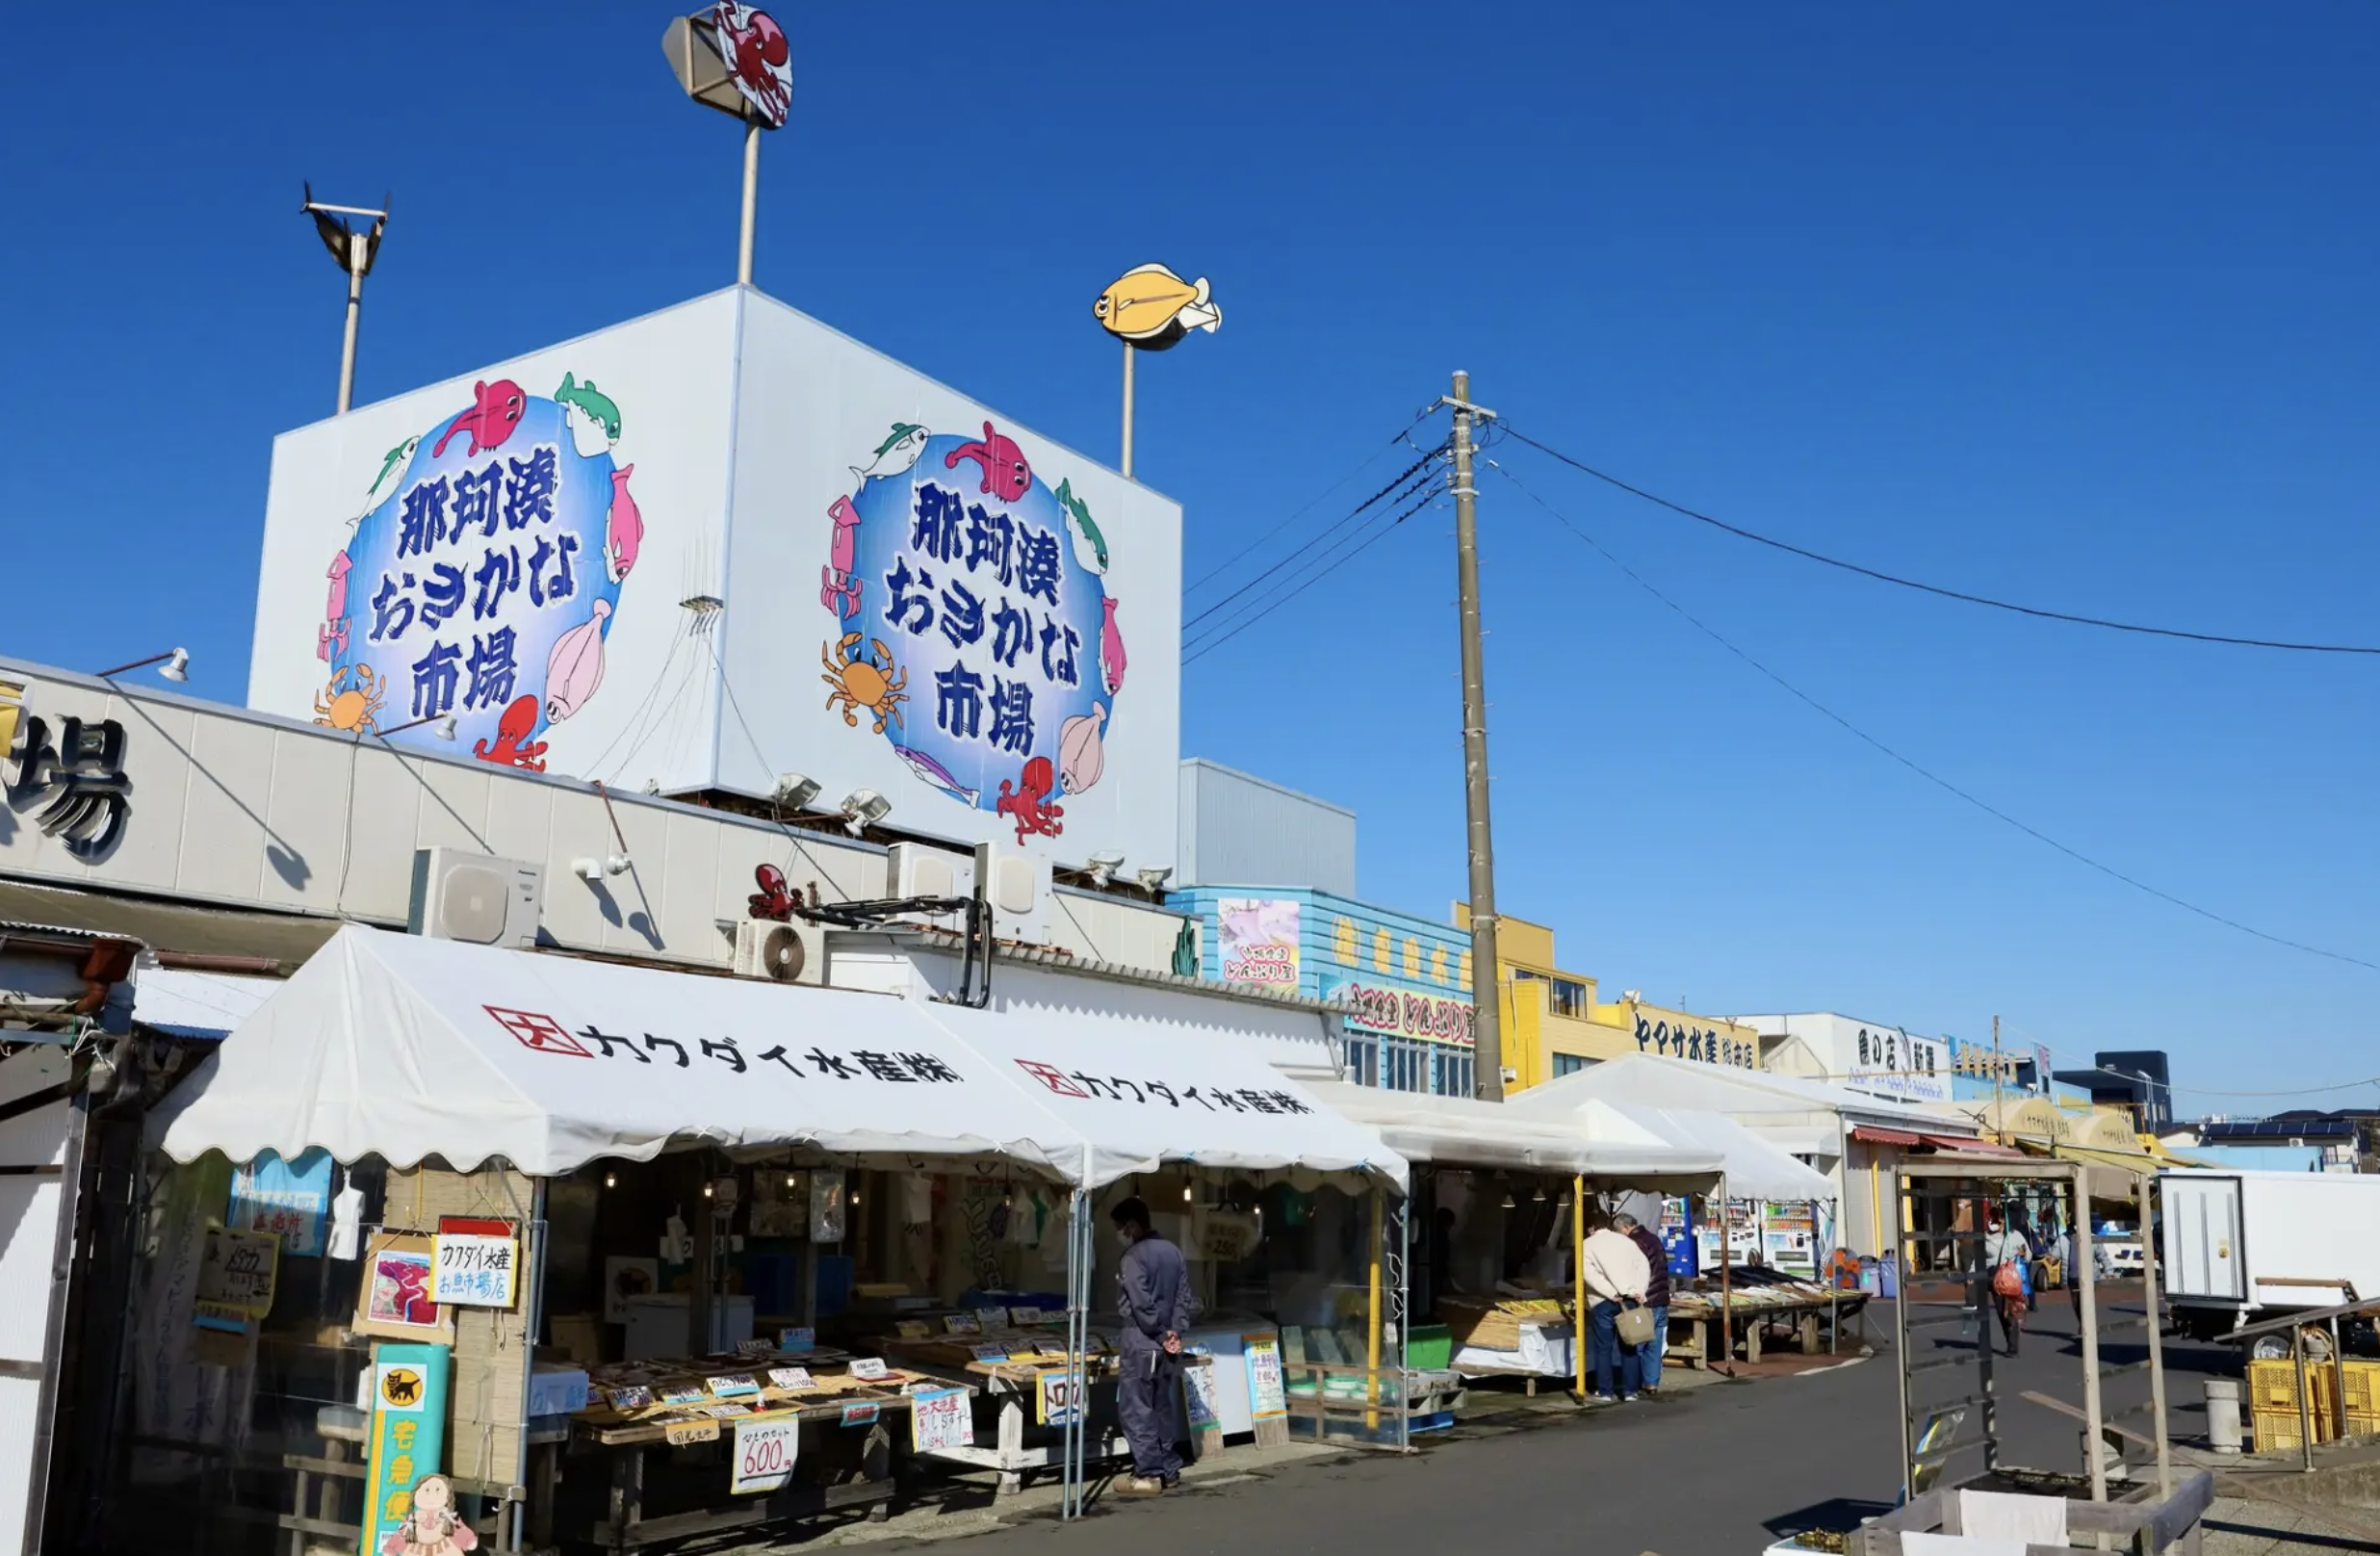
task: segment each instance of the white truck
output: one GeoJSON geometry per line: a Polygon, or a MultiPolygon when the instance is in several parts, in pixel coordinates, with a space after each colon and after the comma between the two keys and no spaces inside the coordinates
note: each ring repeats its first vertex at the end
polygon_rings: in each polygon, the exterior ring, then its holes
{"type": "Polygon", "coordinates": [[[2160,1173],[2160,1276],[2179,1329],[2212,1338],[2257,1319],[2380,1296],[2380,1175],[2174,1169],[2160,1173]]]}

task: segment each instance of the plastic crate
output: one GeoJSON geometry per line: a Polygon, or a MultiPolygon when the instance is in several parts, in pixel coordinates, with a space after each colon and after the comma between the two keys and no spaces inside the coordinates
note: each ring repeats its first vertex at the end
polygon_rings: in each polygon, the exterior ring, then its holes
{"type": "MultiPolygon", "coordinates": [[[[2285,1411],[2258,1411],[2252,1415],[2254,1452],[2261,1453],[2300,1449],[2303,1445],[2301,1421],[2295,1408],[2285,1411]]],[[[2335,1439],[2328,1421],[2317,1414],[2313,1420],[2316,1445],[2335,1439]]]]}
{"type": "MultiPolygon", "coordinates": [[[[2253,1361],[2248,1363],[2247,1397],[2245,1402],[2253,1412],[2283,1411],[2294,1414],[2297,1408],[2296,1364],[2289,1361],[2253,1361]]],[[[2332,1362],[2308,1362],[2307,1370],[2313,1410],[2318,1414],[2335,1415],[2339,1410],[2337,1379],[2332,1362]]],[[[2367,1369],[2359,1377],[2358,1368],[2380,1370],[2374,1363],[2347,1363],[2348,1410],[2380,1410],[2369,1401],[2374,1387],[2380,1384],[2367,1369]],[[2367,1403],[2357,1404],[2359,1381],[2367,1403]]]]}
{"type": "Polygon", "coordinates": [[[1407,1334],[1406,1352],[1408,1367],[1414,1370],[1440,1371],[1450,1368],[1453,1346],[1452,1333],[1450,1327],[1439,1324],[1417,1324],[1410,1327],[1407,1334]]]}
{"type": "Polygon", "coordinates": [[[2364,1438],[2380,1437],[2380,1412],[2360,1412],[2349,1410],[2344,1418],[2344,1436],[2351,1438],[2364,1438]]]}
{"type": "Polygon", "coordinates": [[[2347,1361],[2343,1366],[2345,1392],[2344,1409],[2350,1418],[2359,1415],[2380,1415],[2380,1362],[2347,1361]]]}

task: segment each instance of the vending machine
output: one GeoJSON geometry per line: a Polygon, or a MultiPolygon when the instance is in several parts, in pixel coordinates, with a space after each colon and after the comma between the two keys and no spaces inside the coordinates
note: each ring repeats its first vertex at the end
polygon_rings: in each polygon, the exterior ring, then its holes
{"type": "Polygon", "coordinates": [[[1698,1244],[1695,1235],[1691,1200],[1683,1197],[1665,1197],[1657,1232],[1667,1253],[1669,1273],[1673,1280],[1684,1281],[1693,1279],[1700,1266],[1698,1244]]]}
{"type": "Polygon", "coordinates": [[[1813,1206],[1807,1202],[1766,1202],[1761,1206],[1760,1239],[1764,1263],[1781,1273],[1814,1279],[1819,1271],[1817,1229],[1813,1206]]]}

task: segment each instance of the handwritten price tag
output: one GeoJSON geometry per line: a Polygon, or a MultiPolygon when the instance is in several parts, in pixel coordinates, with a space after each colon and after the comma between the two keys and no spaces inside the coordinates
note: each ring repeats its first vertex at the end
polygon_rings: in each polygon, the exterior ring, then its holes
{"type": "Polygon", "coordinates": [[[749,1416],[737,1421],[731,1467],[731,1494],[766,1493],[789,1484],[798,1458],[798,1418],[792,1414],[749,1416]]]}
{"type": "Polygon", "coordinates": [[[886,1362],[880,1358],[854,1359],[847,1367],[851,1377],[865,1381],[881,1381],[889,1377],[889,1369],[886,1362]]]}
{"type": "Polygon", "coordinates": [[[684,1445],[716,1440],[720,1436],[720,1424],[715,1418],[703,1420],[667,1423],[664,1427],[665,1440],[671,1445],[684,1445]]]}

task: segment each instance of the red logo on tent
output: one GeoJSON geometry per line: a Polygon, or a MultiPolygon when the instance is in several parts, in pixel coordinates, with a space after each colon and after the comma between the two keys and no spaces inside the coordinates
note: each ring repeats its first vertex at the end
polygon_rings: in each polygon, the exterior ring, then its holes
{"type": "Polygon", "coordinates": [[[536,1051],[592,1058],[592,1052],[550,1016],[492,1006],[482,1007],[525,1047],[536,1051]]]}
{"type": "Polygon", "coordinates": [[[1049,1090],[1060,1095],[1077,1098],[1088,1099],[1092,1094],[1076,1084],[1060,1068],[1039,1061],[1017,1059],[1018,1066],[1039,1080],[1049,1090]]]}

